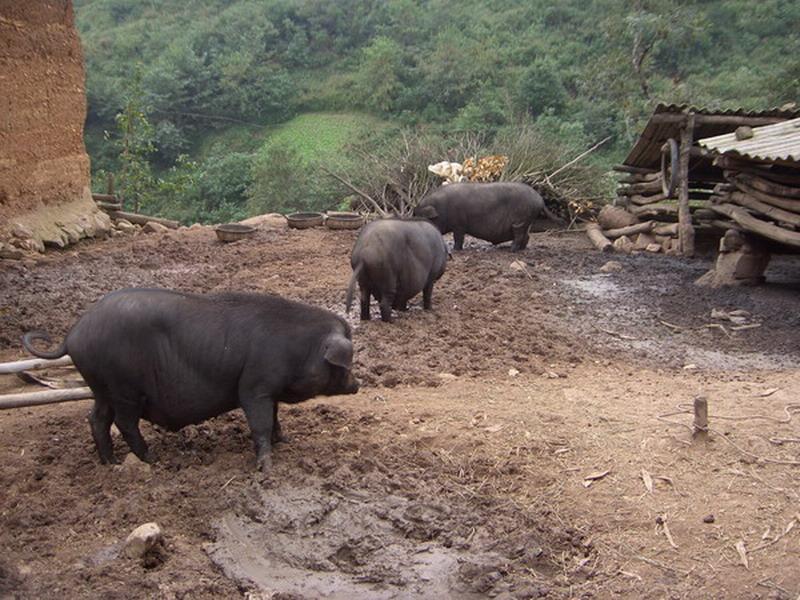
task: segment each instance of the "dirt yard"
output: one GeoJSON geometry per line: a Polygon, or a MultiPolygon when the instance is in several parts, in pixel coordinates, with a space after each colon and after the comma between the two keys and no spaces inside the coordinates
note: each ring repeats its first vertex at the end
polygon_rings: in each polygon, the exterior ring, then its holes
{"type": "MultiPolygon", "coordinates": [[[[0,412],[0,597],[23,598],[611,598],[799,598],[800,582],[800,371],[797,367],[799,261],[774,259],[764,287],[712,291],[690,285],[710,263],[652,256],[618,257],[619,271],[600,272],[608,257],[592,250],[582,236],[535,234],[527,251],[517,255],[473,241],[453,258],[433,294],[434,311],[421,311],[421,300],[392,324],[357,321],[351,314],[362,390],[355,396],[316,399],[281,411],[288,443],[276,446],[271,476],[257,475],[245,420],[238,411],[172,435],[145,424],[142,430],[159,462],[151,466],[132,461],[113,467],[99,465],[86,421],[90,401],[0,412]],[[166,542],[164,550],[139,562],[120,555],[121,544],[132,529],[150,520],[162,525],[166,542]],[[691,441],[689,406],[697,395],[708,398],[711,429],[708,441],[691,441]]],[[[36,262],[0,264],[0,360],[23,358],[18,336],[28,329],[46,329],[59,338],[82,312],[105,292],[128,286],[156,286],[195,292],[249,290],[276,293],[342,312],[354,232],[270,230],[244,241],[222,246],[208,228],[84,243],[36,262]]],[[[0,393],[33,389],[12,376],[0,377],[0,393]]],[[[124,459],[128,447],[116,436],[116,455],[124,459]]]]}

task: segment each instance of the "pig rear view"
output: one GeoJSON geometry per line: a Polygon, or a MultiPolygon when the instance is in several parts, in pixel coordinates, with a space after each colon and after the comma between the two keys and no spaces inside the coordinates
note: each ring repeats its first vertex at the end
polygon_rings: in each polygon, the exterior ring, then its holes
{"type": "Polygon", "coordinates": [[[154,289],[130,289],[109,293],[88,310],[72,328],[59,348],[52,352],[37,351],[32,345],[35,339],[50,340],[46,334],[31,331],[23,337],[23,346],[34,355],[52,359],[68,353],[94,394],[95,402],[89,419],[95,444],[102,463],[114,462],[110,428],[114,422],[132,451],[143,461],[151,459],[138,425],[141,418],[173,431],[241,407],[246,415],[260,466],[265,470],[270,465],[270,444],[281,437],[277,414],[278,402],[296,403],[318,395],[354,394],[359,387],[351,372],[353,349],[350,328],[344,320],[326,310],[263,294],[229,293],[205,296],[154,289]]]}
{"type": "Polygon", "coordinates": [[[374,296],[380,306],[381,319],[389,323],[392,319],[392,309],[406,310],[408,301],[420,292],[423,292],[423,307],[431,310],[433,285],[445,271],[448,253],[440,232],[426,220],[382,219],[369,223],[361,232],[354,246],[351,257],[353,272],[347,292],[346,309],[349,314],[353,298],[355,282],[359,282],[360,294],[361,320],[370,320],[370,298],[374,296]]]}

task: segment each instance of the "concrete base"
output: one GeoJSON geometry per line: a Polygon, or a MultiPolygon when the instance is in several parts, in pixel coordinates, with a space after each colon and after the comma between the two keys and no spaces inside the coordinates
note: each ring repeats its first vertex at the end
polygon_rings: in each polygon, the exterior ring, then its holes
{"type": "Polygon", "coordinates": [[[764,246],[750,236],[746,236],[738,230],[729,229],[720,241],[719,254],[714,268],[699,278],[695,284],[716,287],[731,285],[754,285],[765,282],[764,273],[769,263],[771,256],[764,246]]]}

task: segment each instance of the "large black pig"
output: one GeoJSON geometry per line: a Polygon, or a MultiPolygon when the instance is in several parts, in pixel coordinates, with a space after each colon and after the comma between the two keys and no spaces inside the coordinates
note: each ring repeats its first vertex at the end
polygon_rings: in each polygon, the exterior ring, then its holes
{"type": "Polygon", "coordinates": [[[241,406],[248,420],[259,466],[266,471],[270,465],[271,442],[279,441],[281,435],[277,415],[278,402],[295,403],[315,396],[355,393],[359,387],[351,372],[353,349],[349,325],[341,318],[325,310],[273,296],[259,294],[227,293],[206,296],[155,289],[126,289],[107,294],[76,322],[57,351],[37,351],[32,344],[37,338],[50,342],[46,333],[30,332],[23,337],[23,346],[36,356],[55,359],[68,353],[94,394],[95,402],[88,421],[102,463],[114,462],[110,428],[113,421],[136,456],[147,462],[151,457],[138,425],[140,417],[174,432],[241,406]]]}
{"type": "Polygon", "coordinates": [[[359,283],[360,292],[361,320],[370,320],[370,296],[374,296],[379,303],[382,321],[392,321],[392,309],[407,310],[407,301],[422,291],[424,309],[431,309],[433,285],[445,271],[448,253],[442,237],[438,230],[424,219],[383,219],[371,222],[363,228],[354,246],[351,257],[353,272],[347,292],[346,309],[349,314],[353,296],[355,281],[359,283]]]}
{"type": "Polygon", "coordinates": [[[444,234],[453,232],[455,250],[462,250],[465,234],[496,244],[512,240],[512,252],[525,249],[529,239],[529,229],[534,220],[543,212],[550,218],[554,218],[545,207],[542,197],[528,185],[517,183],[457,183],[442,186],[423,198],[415,210],[415,215],[429,220],[444,234]]]}

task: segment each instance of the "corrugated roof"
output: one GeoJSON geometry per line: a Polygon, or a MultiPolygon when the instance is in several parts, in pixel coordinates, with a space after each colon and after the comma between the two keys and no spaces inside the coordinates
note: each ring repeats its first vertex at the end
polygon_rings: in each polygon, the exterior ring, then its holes
{"type": "Polygon", "coordinates": [[[752,128],[753,138],[737,140],[734,132],[698,140],[699,145],[721,154],[729,154],[759,160],[800,162],[800,117],[780,123],[752,128]]]}
{"type": "MultiPolygon", "coordinates": [[[[667,139],[672,138],[677,140],[680,136],[681,123],[677,121],[664,123],[654,122],[653,116],[664,114],[683,114],[692,112],[697,115],[750,117],[754,119],[768,118],[789,119],[800,117],[800,110],[774,109],[763,111],[748,111],[743,109],[721,110],[693,106],[686,104],[666,104],[660,103],[655,108],[653,114],[646,125],[641,135],[622,164],[630,166],[655,169],[660,168],[661,152],[661,147],[667,139]]],[[[714,123],[697,123],[694,132],[694,139],[698,139],[721,135],[734,131],[737,125],[714,123]]]]}

